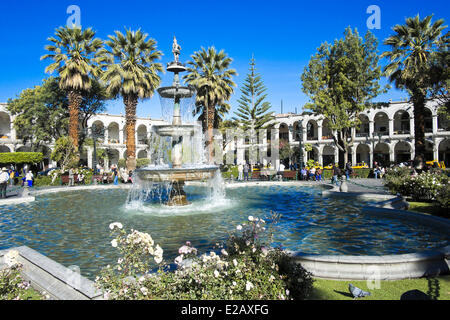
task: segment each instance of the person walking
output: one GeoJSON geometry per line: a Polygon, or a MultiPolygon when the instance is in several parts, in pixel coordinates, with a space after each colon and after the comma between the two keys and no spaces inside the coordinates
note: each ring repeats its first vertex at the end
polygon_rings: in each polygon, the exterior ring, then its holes
{"type": "Polygon", "coordinates": [[[243,172],[244,168],[241,162],[238,166],[238,179],[239,181],[243,181],[243,172]]]}
{"type": "Polygon", "coordinates": [[[4,167],[3,166],[2,171],[0,174],[0,198],[6,198],[6,194],[8,182],[10,178],[10,176],[6,167],[4,167]]]}

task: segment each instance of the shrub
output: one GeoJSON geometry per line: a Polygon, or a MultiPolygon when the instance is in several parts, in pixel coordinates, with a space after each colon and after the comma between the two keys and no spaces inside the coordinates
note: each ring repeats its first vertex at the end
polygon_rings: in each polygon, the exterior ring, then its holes
{"type": "Polygon", "coordinates": [[[280,249],[270,249],[262,239],[266,229],[264,220],[249,216],[249,221],[237,227],[236,233],[229,236],[226,247],[220,246],[216,250],[222,249],[219,254],[214,251],[197,257],[197,249],[188,242],[179,249],[179,255],[175,260],[176,270],[170,272],[169,265],[162,261],[163,250],[155,244],[150,235],[133,230],[127,235],[119,222],[110,225],[114,239],[111,244],[119,249],[122,255],[115,266],[106,266],[96,280],[96,285],[103,291],[106,299],[163,299],[167,300],[194,299],[260,299],[305,299],[311,294],[313,281],[310,274],[306,271],[289,255],[280,249]],[[149,271],[156,265],[158,270],[155,274],[149,271]]]}
{"type": "Polygon", "coordinates": [[[440,207],[447,209],[450,208],[450,186],[448,183],[439,189],[436,196],[436,200],[440,207]]]}
{"type": "Polygon", "coordinates": [[[0,270],[0,300],[24,300],[30,298],[30,295],[34,294],[36,297],[34,298],[43,298],[32,290],[29,282],[23,279],[20,273],[22,266],[16,260],[19,253],[15,250],[11,250],[5,254],[4,258],[5,264],[8,266],[5,268],[0,270]]]}
{"type": "MultiPolygon", "coordinates": [[[[440,194],[445,195],[446,190],[441,190],[448,188],[448,182],[449,178],[443,174],[435,172],[423,172],[418,175],[410,175],[410,170],[404,167],[403,169],[391,170],[385,175],[385,184],[392,194],[400,194],[403,196],[412,198],[415,201],[426,201],[437,200],[440,194]]],[[[445,198],[441,200],[445,203],[445,198]]]]}
{"type": "Polygon", "coordinates": [[[23,163],[35,164],[41,162],[43,159],[43,154],[39,152],[12,152],[8,153],[0,153],[0,164],[4,165],[5,164],[25,164],[23,163]]]}

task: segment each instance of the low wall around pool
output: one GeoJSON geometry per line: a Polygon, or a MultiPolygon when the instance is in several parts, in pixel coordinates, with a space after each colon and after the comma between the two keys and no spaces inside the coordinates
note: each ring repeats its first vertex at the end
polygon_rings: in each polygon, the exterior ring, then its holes
{"type": "MultiPolygon", "coordinates": [[[[445,247],[428,251],[407,254],[372,256],[328,255],[318,255],[306,254],[299,252],[292,253],[298,262],[315,277],[332,279],[353,280],[395,280],[449,274],[450,270],[450,245],[445,247]]],[[[394,215],[401,216],[401,219],[408,220],[441,230],[443,232],[450,232],[450,220],[433,216],[403,210],[389,209],[382,207],[364,207],[362,211],[367,214],[382,215],[394,215]]]]}

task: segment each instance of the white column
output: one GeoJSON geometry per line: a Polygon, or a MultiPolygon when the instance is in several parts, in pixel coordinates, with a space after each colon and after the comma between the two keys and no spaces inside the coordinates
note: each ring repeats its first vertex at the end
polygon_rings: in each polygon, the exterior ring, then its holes
{"type": "Polygon", "coordinates": [[[119,128],[119,142],[120,144],[124,144],[124,130],[125,130],[124,128],[122,129],[119,128]]]}
{"type": "MultiPolygon", "coordinates": [[[[432,130],[433,134],[437,134],[438,130],[438,115],[433,115],[432,118],[432,130]]],[[[437,159],[436,157],[435,159],[437,159]]]]}
{"type": "Polygon", "coordinates": [[[410,136],[413,137],[414,137],[415,133],[414,119],[412,116],[410,119],[410,136]]]}
{"type": "Polygon", "coordinates": [[[105,128],[105,132],[104,136],[105,142],[103,143],[108,144],[109,144],[109,132],[108,128],[105,128]]]}
{"type": "MultiPolygon", "coordinates": [[[[433,150],[433,160],[439,160],[439,153],[438,151],[439,141],[434,140],[433,143],[434,141],[433,150]]],[[[433,122],[433,132],[434,130],[434,121],[433,122]]],[[[434,120],[434,116],[433,119],[434,120]]]]}
{"type": "Polygon", "coordinates": [[[369,137],[373,137],[374,135],[374,121],[369,121],[369,137]]]}
{"type": "Polygon", "coordinates": [[[321,152],[319,147],[318,157],[318,161],[320,165],[323,165],[323,148],[321,152]]]}
{"type": "Polygon", "coordinates": [[[356,166],[356,161],[357,163],[356,158],[356,147],[352,147],[352,166],[356,166]]]}
{"type": "Polygon", "coordinates": [[[87,153],[88,167],[93,168],[93,148],[89,147],[87,149],[87,153]]]}
{"type": "Polygon", "coordinates": [[[322,127],[323,121],[319,121],[321,122],[318,122],[318,141],[321,141],[322,139],[322,127]]]}
{"type": "Polygon", "coordinates": [[[389,137],[392,137],[394,133],[394,119],[389,119],[389,137]]]}
{"type": "Polygon", "coordinates": [[[389,152],[389,159],[391,163],[395,162],[395,153],[393,149],[392,149],[390,145],[389,152]]]}

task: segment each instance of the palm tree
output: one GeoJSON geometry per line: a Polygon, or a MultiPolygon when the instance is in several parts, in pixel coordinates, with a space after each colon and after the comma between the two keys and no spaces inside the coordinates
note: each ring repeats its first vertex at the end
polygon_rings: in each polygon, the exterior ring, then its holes
{"type": "Polygon", "coordinates": [[[144,34],[139,30],[137,31],[126,30],[125,34],[115,30],[115,36],[110,35],[105,44],[110,48],[105,48],[102,52],[103,60],[106,64],[106,69],[103,74],[102,78],[106,83],[107,93],[113,97],[122,96],[125,107],[126,121],[127,145],[127,166],[128,170],[134,170],[136,167],[136,144],[135,137],[136,115],[136,110],[138,103],[138,99],[144,99],[152,97],[156,88],[160,85],[161,79],[158,73],[163,71],[162,64],[154,62],[162,57],[162,52],[157,50],[155,39],[148,38],[148,34],[144,34]]]}
{"type": "Polygon", "coordinates": [[[51,53],[41,56],[41,60],[50,59],[55,61],[45,69],[45,72],[52,73],[56,71],[60,77],[59,85],[61,89],[67,91],[69,104],[69,134],[77,151],[79,144],[79,109],[85,94],[91,89],[93,81],[100,75],[101,70],[98,64],[100,60],[98,54],[103,44],[103,41],[95,37],[95,32],[90,28],[84,30],[74,26],[73,28],[63,27],[56,29],[54,37],[47,38],[54,44],[45,46],[45,49],[51,53]]]}
{"type": "Polygon", "coordinates": [[[212,132],[214,127],[217,128],[220,121],[220,117],[227,113],[230,107],[226,102],[230,99],[236,85],[232,80],[232,76],[237,75],[236,70],[229,68],[233,60],[222,50],[218,53],[214,47],[207,48],[209,49],[202,48],[191,56],[192,61],[188,61],[188,73],[184,78],[187,83],[195,87],[197,91],[195,114],[201,113],[200,120],[202,120],[204,131],[208,131],[207,142],[210,162],[212,158],[212,132]]]}
{"type": "Polygon", "coordinates": [[[432,87],[431,63],[438,52],[445,37],[441,35],[445,27],[443,18],[431,23],[432,15],[425,17],[422,21],[418,15],[406,19],[405,25],[397,25],[393,27],[394,34],[385,40],[384,44],[391,47],[391,51],[384,52],[381,57],[387,57],[389,62],[384,71],[389,78],[390,82],[393,82],[398,89],[407,89],[414,107],[415,146],[416,164],[422,163],[424,158],[425,146],[425,123],[424,112],[428,90],[432,87]]]}

